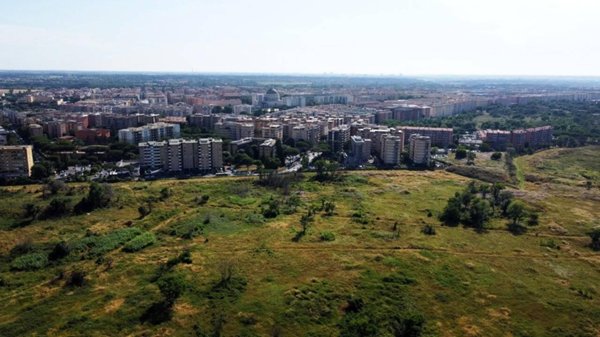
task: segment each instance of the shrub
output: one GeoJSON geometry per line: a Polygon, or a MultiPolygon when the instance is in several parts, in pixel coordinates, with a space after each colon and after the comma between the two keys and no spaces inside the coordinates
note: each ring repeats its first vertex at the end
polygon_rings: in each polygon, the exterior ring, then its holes
{"type": "Polygon", "coordinates": [[[591,240],[591,242],[590,246],[593,250],[600,251],[600,226],[595,226],[588,234],[591,240]]]}
{"type": "Polygon", "coordinates": [[[164,297],[167,303],[172,303],[184,292],[187,287],[186,281],[181,274],[170,274],[160,278],[157,282],[157,286],[158,286],[161,293],[164,297]]]}
{"type": "Polygon", "coordinates": [[[501,159],[502,157],[502,153],[500,152],[495,152],[491,155],[491,159],[493,160],[497,160],[496,161],[501,159]]]}
{"type": "Polygon", "coordinates": [[[85,285],[86,283],[86,274],[84,271],[76,270],[72,272],[67,280],[65,285],[69,287],[81,287],[85,285]]]}
{"type": "Polygon", "coordinates": [[[88,236],[71,244],[72,251],[82,252],[84,257],[92,258],[100,256],[119,247],[142,233],[142,230],[136,227],[130,227],[117,230],[104,235],[94,235],[88,236]]]}
{"type": "Polygon", "coordinates": [[[166,187],[162,189],[161,188],[160,195],[160,199],[164,201],[165,200],[169,198],[172,194],[172,190],[166,187]]]}
{"type": "Polygon", "coordinates": [[[422,228],[421,232],[426,235],[435,235],[436,233],[435,227],[431,225],[426,225],[422,228]]]}
{"type": "Polygon", "coordinates": [[[18,257],[13,260],[10,266],[12,270],[17,270],[21,271],[34,270],[42,268],[46,266],[48,262],[48,256],[43,253],[32,253],[24,255],[18,257]]]}
{"type": "Polygon", "coordinates": [[[151,232],[145,232],[137,236],[125,244],[123,250],[126,252],[135,252],[155,243],[157,238],[151,232]]]}
{"type": "Polygon", "coordinates": [[[63,258],[69,255],[70,253],[70,248],[67,243],[63,241],[55,245],[55,246],[50,254],[49,253],[48,259],[51,261],[55,261],[63,258]]]}
{"type": "Polygon", "coordinates": [[[108,207],[113,198],[114,194],[111,186],[107,184],[101,184],[94,182],[90,184],[88,195],[82,199],[75,207],[75,211],[78,213],[89,212],[99,208],[103,208],[108,207]]]}
{"type": "Polygon", "coordinates": [[[200,197],[197,197],[196,201],[199,205],[203,205],[207,203],[209,199],[209,197],[208,195],[204,195],[200,197]]]}
{"type": "Polygon", "coordinates": [[[28,238],[18,243],[11,249],[10,254],[10,255],[14,257],[32,252],[34,247],[33,246],[33,241],[29,238],[28,238]]]}
{"type": "Polygon", "coordinates": [[[321,232],[320,235],[320,240],[323,241],[334,241],[335,239],[335,235],[331,232],[321,232]]]}
{"type": "Polygon", "coordinates": [[[70,200],[66,198],[53,198],[44,211],[44,217],[48,218],[59,217],[64,215],[70,212],[69,204],[70,200]]]}

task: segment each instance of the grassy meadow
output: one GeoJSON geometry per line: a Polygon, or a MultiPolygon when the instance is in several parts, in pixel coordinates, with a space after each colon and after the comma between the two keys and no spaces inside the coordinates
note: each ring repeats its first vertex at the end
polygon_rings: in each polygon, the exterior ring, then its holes
{"type": "MultiPolygon", "coordinates": [[[[522,188],[512,190],[515,196],[540,213],[539,225],[518,236],[506,230],[507,219],[494,218],[484,233],[467,228],[442,226],[438,218],[448,199],[466,186],[471,179],[443,171],[347,171],[342,182],[316,182],[309,173],[292,184],[288,191],[257,185],[255,177],[148,181],[113,184],[114,197],[110,207],[63,217],[31,220],[23,215],[24,205],[31,203],[43,209],[56,197],[67,198],[73,207],[87,192],[87,184],[70,184],[56,196],[44,196],[43,186],[3,187],[0,193],[0,320],[0,336],[391,336],[388,329],[364,330],[368,323],[399,329],[397,315],[422,323],[421,336],[600,336],[600,253],[590,250],[588,232],[600,220],[600,150],[597,146],[575,149],[552,149],[514,160],[524,179],[522,188]],[[157,280],[162,273],[182,275],[187,287],[173,303],[171,318],[160,322],[143,319],[162,297],[157,280]],[[332,212],[317,210],[304,235],[297,240],[303,214],[327,201],[336,204],[332,212]],[[70,254],[46,261],[61,241],[70,248],[70,254]],[[275,200],[281,205],[276,217],[263,217],[264,211],[275,200]],[[186,250],[192,261],[171,263],[186,250]],[[426,224],[435,228],[435,235],[426,235],[421,231],[426,224]],[[83,285],[73,280],[74,271],[85,275],[83,285]],[[140,212],[140,205],[149,210],[144,217],[140,212]]],[[[485,158],[478,158],[482,166],[500,171],[504,168],[496,162],[483,164],[485,158]]]]}

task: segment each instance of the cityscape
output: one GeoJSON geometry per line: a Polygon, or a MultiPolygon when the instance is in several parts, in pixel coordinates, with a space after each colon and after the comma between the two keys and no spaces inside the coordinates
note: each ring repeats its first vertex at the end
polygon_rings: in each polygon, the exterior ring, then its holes
{"type": "Polygon", "coordinates": [[[443,0],[308,1],[293,3],[270,0],[174,1],[115,1],[36,0],[3,3],[0,22],[0,297],[0,336],[271,337],[305,336],[376,337],[600,337],[600,51],[594,42],[600,27],[600,3],[589,0],[507,0],[503,1],[443,0]]]}

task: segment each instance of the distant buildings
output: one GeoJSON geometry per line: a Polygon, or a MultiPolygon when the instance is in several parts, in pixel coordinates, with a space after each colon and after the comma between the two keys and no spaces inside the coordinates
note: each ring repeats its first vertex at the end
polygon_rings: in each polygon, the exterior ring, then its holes
{"type": "Polygon", "coordinates": [[[125,142],[131,144],[137,144],[141,142],[156,141],[167,139],[177,138],[180,137],[180,126],[177,124],[171,124],[159,122],[159,123],[150,124],[146,126],[123,129],[118,131],[118,138],[120,142],[125,142]]]}
{"type": "Polygon", "coordinates": [[[31,169],[34,165],[33,158],[32,146],[28,145],[21,145],[17,146],[0,146],[0,176],[9,178],[16,177],[27,177],[31,176],[31,169]]]}
{"type": "Polygon", "coordinates": [[[443,128],[421,127],[402,126],[398,128],[404,132],[404,140],[406,144],[412,134],[418,134],[424,136],[430,137],[432,145],[443,148],[448,148],[453,142],[453,128],[443,128]]]}
{"type": "Polygon", "coordinates": [[[431,143],[431,138],[427,136],[423,136],[418,134],[412,134],[409,139],[409,158],[412,163],[418,165],[429,165],[430,161],[431,143]]]}
{"type": "Polygon", "coordinates": [[[551,126],[544,126],[540,127],[524,129],[519,129],[511,131],[499,130],[483,130],[478,132],[478,137],[485,142],[489,143],[495,150],[505,150],[509,144],[510,145],[518,150],[528,147],[536,149],[535,148],[545,147],[551,145],[553,135],[551,126]]]}
{"type": "Polygon", "coordinates": [[[103,143],[109,140],[111,135],[110,130],[106,129],[99,129],[94,128],[90,129],[85,129],[79,130],[75,132],[75,138],[81,140],[87,144],[92,144],[103,143]]]}
{"type": "Polygon", "coordinates": [[[222,149],[222,140],[211,138],[202,138],[195,140],[173,139],[158,142],[154,141],[144,142],[139,144],[140,161],[140,167],[153,170],[156,169],[161,169],[165,172],[173,173],[184,172],[200,172],[204,173],[217,171],[223,168],[222,149]]]}

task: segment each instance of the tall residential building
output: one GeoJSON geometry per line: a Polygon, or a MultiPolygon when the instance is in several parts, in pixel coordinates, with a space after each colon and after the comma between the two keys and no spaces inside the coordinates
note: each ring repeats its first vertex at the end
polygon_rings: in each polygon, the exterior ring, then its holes
{"type": "Polygon", "coordinates": [[[20,145],[18,146],[0,146],[0,176],[5,177],[27,177],[31,176],[31,169],[34,164],[33,159],[32,145],[20,145]]]}
{"type": "Polygon", "coordinates": [[[427,136],[422,136],[418,134],[412,134],[409,140],[409,157],[413,164],[422,165],[429,165],[430,160],[431,142],[431,138],[427,136]]]}
{"type": "Polygon", "coordinates": [[[267,139],[259,145],[259,157],[264,158],[271,158],[275,156],[276,156],[276,140],[274,139],[267,139]]]}
{"type": "Polygon", "coordinates": [[[328,134],[328,142],[333,152],[340,152],[344,150],[344,146],[350,139],[350,127],[347,125],[340,125],[342,126],[335,127],[330,130],[328,134]]]}
{"type": "Polygon", "coordinates": [[[380,154],[380,158],[385,165],[397,165],[401,163],[401,154],[403,150],[404,145],[403,136],[395,136],[388,134],[382,137],[382,145],[380,154]]]}
{"type": "Polygon", "coordinates": [[[180,126],[177,124],[171,124],[160,122],[151,124],[139,127],[123,129],[118,131],[118,137],[120,142],[125,142],[131,144],[136,144],[141,142],[156,141],[167,139],[171,139],[180,137],[180,126]]]}
{"type": "Polygon", "coordinates": [[[140,166],[144,168],[153,169],[161,169],[169,173],[180,172],[213,172],[221,169],[223,165],[222,154],[222,140],[210,138],[203,138],[195,140],[173,139],[166,141],[155,142],[155,141],[144,142],[139,144],[140,158],[140,166]]]}
{"type": "Polygon", "coordinates": [[[368,161],[370,157],[371,151],[371,146],[372,142],[369,138],[365,139],[359,136],[351,136],[351,146],[350,155],[348,158],[348,165],[353,166],[357,166],[362,164],[368,161]]]}

